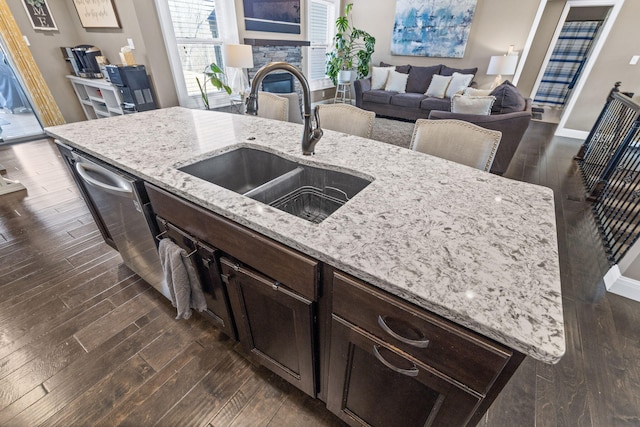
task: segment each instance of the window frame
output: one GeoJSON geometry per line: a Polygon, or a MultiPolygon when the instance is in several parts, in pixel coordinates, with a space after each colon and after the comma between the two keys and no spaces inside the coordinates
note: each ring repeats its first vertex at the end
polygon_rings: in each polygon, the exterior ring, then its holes
{"type": "MultiPolygon", "coordinates": [[[[218,39],[186,38],[176,38],[173,26],[168,0],[154,0],[156,7],[176,91],[180,106],[191,108],[204,108],[200,94],[189,95],[186,84],[183,68],[178,49],[179,45],[189,44],[221,46],[225,43],[238,43],[238,31],[235,13],[235,5],[233,0],[214,0],[220,35],[218,39]],[[224,24],[228,21],[228,25],[224,24]]],[[[214,108],[229,105],[229,96],[226,92],[215,89],[208,85],[208,91],[210,108],[214,108]]],[[[218,64],[224,70],[224,64],[218,64]]]]}
{"type": "Polygon", "coordinates": [[[334,87],[334,86],[330,79],[325,74],[325,77],[321,79],[311,79],[312,71],[312,57],[311,52],[314,46],[321,46],[319,43],[314,45],[311,36],[311,19],[312,7],[311,3],[315,2],[333,6],[333,10],[329,13],[327,25],[327,41],[326,50],[329,51],[332,49],[332,44],[333,38],[336,32],[335,25],[335,21],[339,14],[340,6],[340,0],[308,0],[307,5],[307,22],[306,26],[307,30],[307,37],[310,41],[311,45],[307,47],[307,53],[305,63],[309,80],[310,90],[320,90],[334,87]]]}

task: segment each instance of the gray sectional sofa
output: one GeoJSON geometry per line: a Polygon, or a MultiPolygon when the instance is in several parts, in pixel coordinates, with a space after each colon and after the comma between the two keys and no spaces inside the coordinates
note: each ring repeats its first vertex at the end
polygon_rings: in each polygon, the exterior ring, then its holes
{"type": "MultiPolygon", "coordinates": [[[[383,90],[371,90],[371,78],[355,80],[354,85],[356,106],[366,110],[373,111],[378,115],[409,120],[415,120],[419,118],[428,118],[430,111],[451,111],[451,99],[430,97],[425,95],[433,76],[437,74],[445,76],[452,76],[454,72],[476,75],[477,68],[463,69],[451,68],[445,65],[440,64],[434,66],[424,67],[407,65],[401,66],[396,66],[395,71],[408,74],[406,93],[391,92],[383,90]]],[[[390,65],[382,63],[381,67],[390,65]]]]}

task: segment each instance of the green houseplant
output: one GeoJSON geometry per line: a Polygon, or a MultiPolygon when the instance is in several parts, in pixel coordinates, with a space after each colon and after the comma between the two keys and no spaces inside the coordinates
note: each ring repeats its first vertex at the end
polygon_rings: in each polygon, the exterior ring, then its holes
{"type": "Polygon", "coordinates": [[[366,77],[369,73],[369,66],[375,45],[375,38],[365,31],[355,28],[352,21],[351,11],[354,4],[350,3],[345,6],[345,14],[336,19],[336,33],[333,39],[334,49],[327,53],[326,69],[326,73],[333,83],[337,84],[340,71],[352,70],[356,71],[356,78],[359,79],[366,77]]]}
{"type": "Polygon", "coordinates": [[[198,84],[205,107],[208,111],[210,108],[208,94],[206,89],[207,81],[211,82],[213,86],[220,90],[225,90],[229,96],[232,92],[232,90],[229,86],[225,84],[225,73],[216,63],[210,63],[203,72],[205,78],[203,84],[197,76],[196,80],[198,84]]]}

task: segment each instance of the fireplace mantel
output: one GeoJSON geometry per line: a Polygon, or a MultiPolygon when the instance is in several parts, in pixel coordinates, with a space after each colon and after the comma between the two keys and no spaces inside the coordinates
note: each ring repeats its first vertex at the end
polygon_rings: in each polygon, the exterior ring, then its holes
{"type": "Polygon", "coordinates": [[[255,46],[310,46],[310,41],[298,40],[278,40],[264,39],[244,38],[244,44],[255,46]]]}

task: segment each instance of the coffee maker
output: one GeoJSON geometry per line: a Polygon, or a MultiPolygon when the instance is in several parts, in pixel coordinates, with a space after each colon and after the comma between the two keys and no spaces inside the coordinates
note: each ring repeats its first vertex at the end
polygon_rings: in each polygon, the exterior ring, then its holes
{"type": "Polygon", "coordinates": [[[157,109],[152,88],[144,65],[134,65],[130,66],[114,65],[109,64],[104,67],[107,73],[109,81],[119,89],[125,110],[134,111],[145,111],[157,109]]]}
{"type": "Polygon", "coordinates": [[[61,47],[62,52],[65,60],[69,61],[76,76],[87,78],[103,78],[99,64],[96,57],[101,56],[101,52],[97,47],[89,45],[81,45],[74,47],[61,47]]]}

